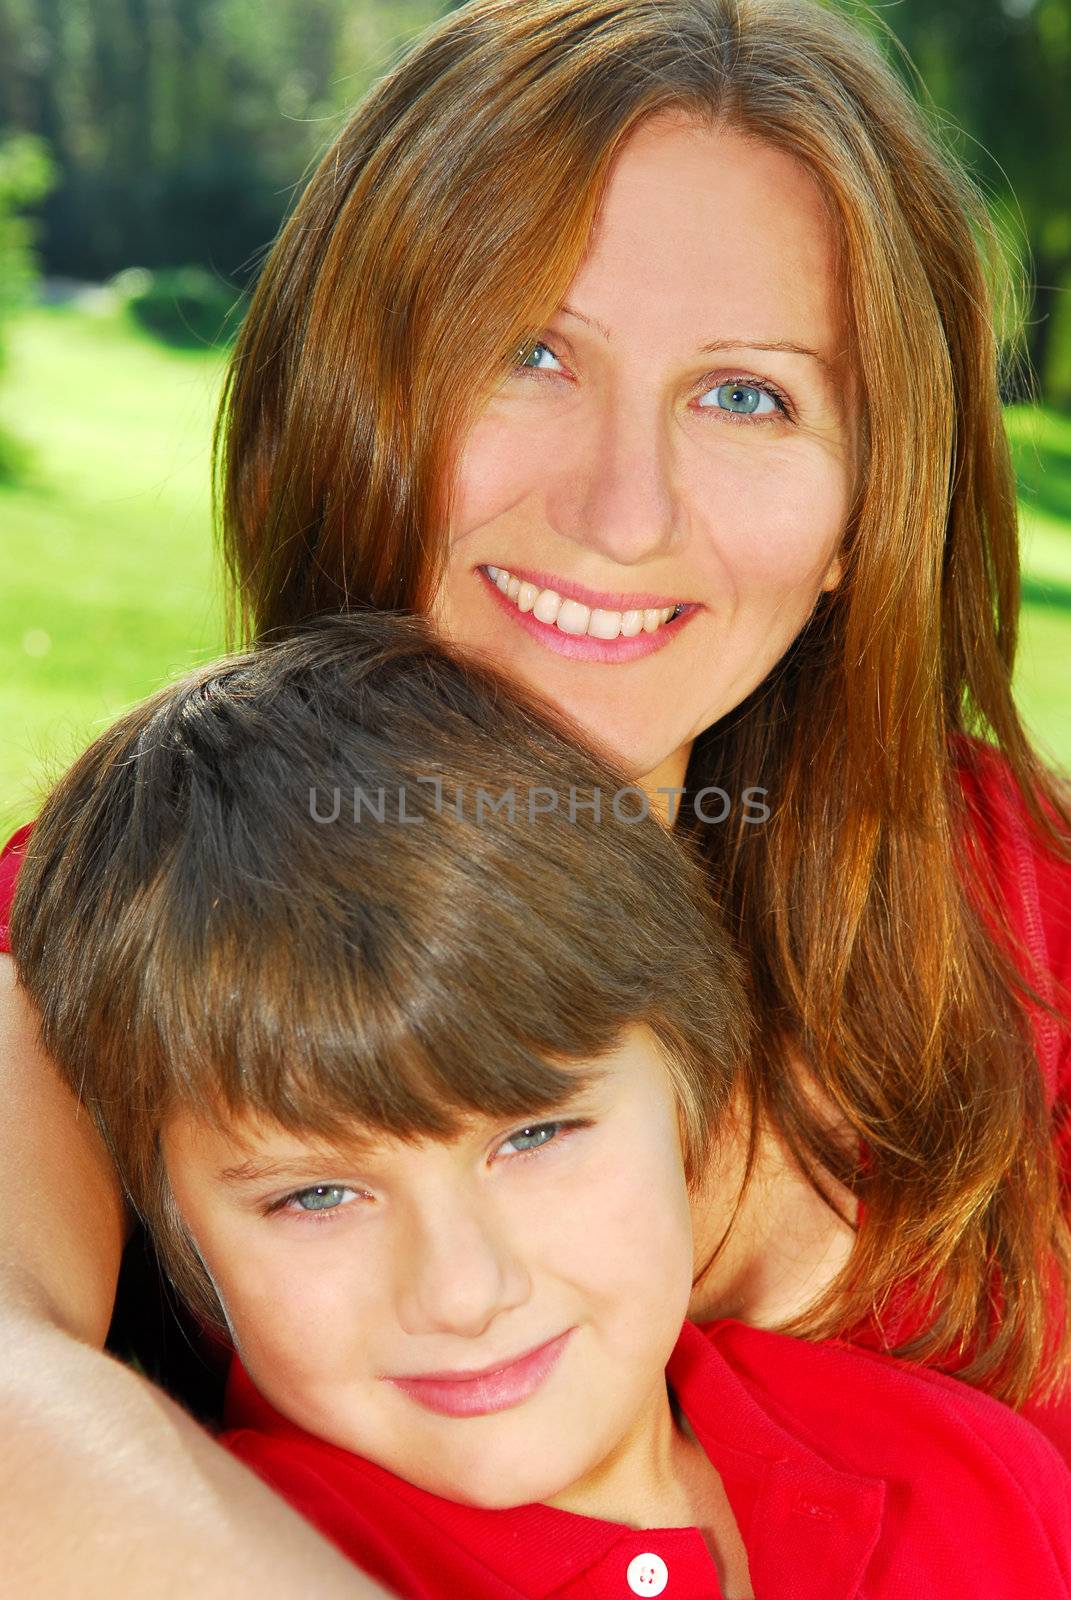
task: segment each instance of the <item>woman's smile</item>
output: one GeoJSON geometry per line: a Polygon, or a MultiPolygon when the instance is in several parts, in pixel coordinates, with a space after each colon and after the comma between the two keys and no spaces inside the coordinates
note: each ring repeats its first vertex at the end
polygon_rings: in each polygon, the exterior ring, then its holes
{"type": "Polygon", "coordinates": [[[580,586],[556,580],[558,586],[538,585],[509,570],[484,565],[476,569],[477,576],[489,590],[493,602],[545,648],[575,660],[609,663],[629,662],[648,655],[670,644],[699,606],[682,602],[659,605],[643,604],[649,597],[637,596],[638,604],[621,610],[585,604],[568,592],[580,593],[580,586]]]}

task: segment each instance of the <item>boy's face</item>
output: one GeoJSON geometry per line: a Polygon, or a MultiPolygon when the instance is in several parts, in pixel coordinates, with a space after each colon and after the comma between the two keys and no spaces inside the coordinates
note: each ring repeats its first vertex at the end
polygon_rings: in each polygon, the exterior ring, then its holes
{"type": "Polygon", "coordinates": [[[692,1279],[692,1239],[675,1100],[657,1043],[646,1028],[635,1027],[599,1062],[599,1077],[558,1115],[513,1120],[475,1119],[451,1142],[361,1137],[335,1148],[246,1117],[224,1132],[183,1112],[170,1119],[163,1134],[164,1159],[177,1206],[216,1286],[244,1363],[260,1391],[287,1417],[312,1432],[444,1497],[492,1508],[552,1500],[578,1511],[660,1424],[667,1407],[664,1368],[686,1313],[692,1279]]]}

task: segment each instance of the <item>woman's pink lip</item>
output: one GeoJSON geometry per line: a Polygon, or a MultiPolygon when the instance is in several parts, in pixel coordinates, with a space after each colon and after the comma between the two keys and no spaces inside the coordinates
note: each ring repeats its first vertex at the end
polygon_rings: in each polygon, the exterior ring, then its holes
{"type": "Polygon", "coordinates": [[[426,1409],[447,1416],[468,1416],[483,1415],[508,1409],[523,1403],[540,1387],[556,1364],[573,1330],[569,1329],[508,1363],[477,1372],[450,1372],[391,1377],[390,1381],[426,1409]]]}
{"type": "Polygon", "coordinates": [[[571,659],[602,663],[618,663],[629,662],[649,655],[671,644],[702,607],[687,602],[685,611],[671,623],[664,624],[651,633],[642,632],[632,637],[619,637],[611,641],[598,639],[588,635],[569,635],[552,624],[542,623],[530,613],[522,613],[491,579],[483,568],[478,568],[478,575],[500,607],[504,609],[518,626],[550,651],[571,659]]]}
{"type": "Polygon", "coordinates": [[[500,570],[507,571],[511,576],[532,584],[541,589],[552,589],[564,598],[570,598],[591,608],[599,608],[622,612],[635,609],[662,609],[680,604],[690,604],[677,597],[668,597],[649,594],[635,594],[595,591],[575,582],[543,571],[510,566],[498,567],[498,563],[490,563],[500,570]]]}

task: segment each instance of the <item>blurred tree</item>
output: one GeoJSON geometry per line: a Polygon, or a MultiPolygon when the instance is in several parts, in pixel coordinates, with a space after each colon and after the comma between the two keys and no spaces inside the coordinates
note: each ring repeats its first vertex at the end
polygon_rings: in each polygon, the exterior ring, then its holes
{"type": "Polygon", "coordinates": [[[332,136],[338,118],[407,38],[448,7],[440,0],[282,0],[268,7],[251,0],[0,0],[0,120],[43,135],[55,152],[61,180],[42,208],[44,261],[50,274],[103,278],[126,266],[201,265],[245,282],[272,237],[307,164],[332,136]]]}
{"type": "Polygon", "coordinates": [[[1071,315],[1071,13],[1071,0],[901,0],[880,12],[881,18],[905,45],[959,153],[981,183],[1007,239],[1024,257],[1033,298],[1026,317],[1030,363],[1047,397],[1071,403],[1071,370],[1055,343],[1071,315]]]}
{"type": "Polygon", "coordinates": [[[40,202],[47,193],[53,181],[53,166],[43,142],[29,134],[19,133],[0,139],[0,319],[25,302],[37,269],[33,248],[35,225],[24,213],[25,209],[40,202]]]}
{"type": "MultiPolygon", "coordinates": [[[[28,134],[15,134],[0,140],[0,322],[25,302],[35,276],[36,265],[33,247],[35,227],[24,213],[26,208],[42,201],[53,180],[53,169],[45,145],[38,139],[28,134]]],[[[23,458],[23,451],[10,436],[0,430],[0,481],[13,477],[23,458]]],[[[3,346],[0,342],[0,366],[3,359],[3,346]]]]}

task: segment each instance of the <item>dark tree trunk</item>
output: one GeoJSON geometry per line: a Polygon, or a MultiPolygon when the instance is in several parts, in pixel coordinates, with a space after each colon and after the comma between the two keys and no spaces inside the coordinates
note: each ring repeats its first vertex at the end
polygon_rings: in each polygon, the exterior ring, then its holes
{"type": "Polygon", "coordinates": [[[1040,397],[1045,398],[1050,353],[1057,312],[1071,266],[1071,258],[1034,254],[1033,259],[1032,286],[1032,301],[1027,318],[1026,337],[1028,357],[1040,397]]]}

